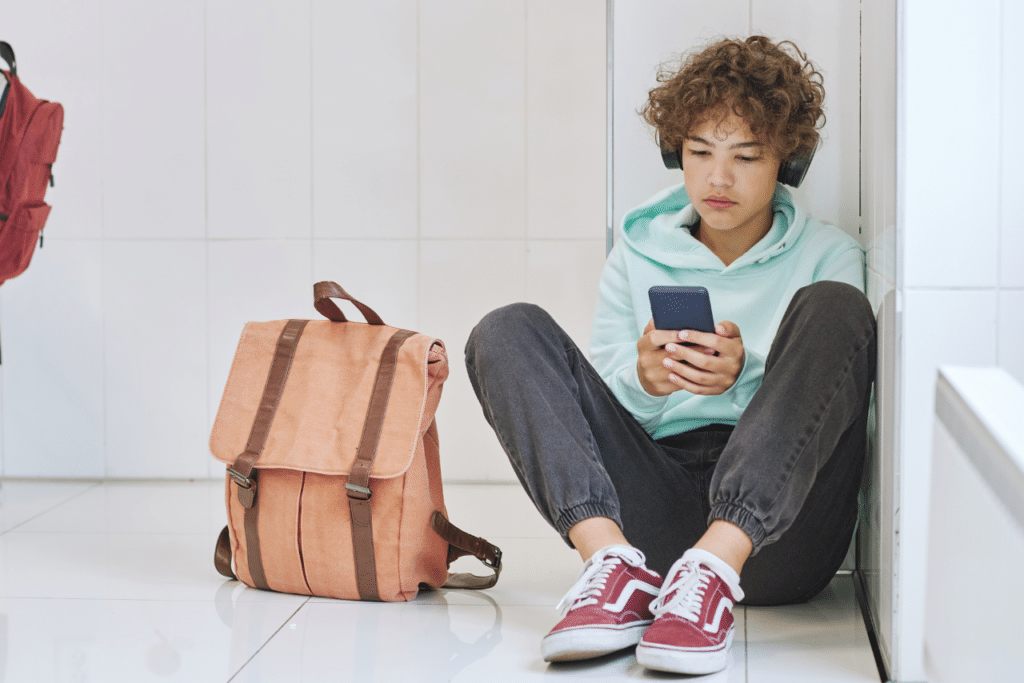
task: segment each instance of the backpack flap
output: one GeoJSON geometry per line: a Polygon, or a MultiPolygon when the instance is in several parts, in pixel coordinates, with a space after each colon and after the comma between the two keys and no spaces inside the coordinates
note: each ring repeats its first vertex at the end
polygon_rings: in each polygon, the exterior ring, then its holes
{"type": "MultiPolygon", "coordinates": [[[[257,464],[258,468],[279,468],[333,475],[348,476],[356,457],[380,360],[387,342],[398,330],[394,327],[354,322],[309,321],[301,335],[267,440],[257,464]]],[[[418,442],[432,420],[449,367],[442,342],[425,335],[414,334],[399,349],[397,365],[370,477],[380,479],[400,476],[410,467],[418,442]]],[[[245,449],[267,380],[278,339],[287,321],[247,323],[240,340],[211,435],[210,446],[213,457],[230,466],[245,449]]]]}

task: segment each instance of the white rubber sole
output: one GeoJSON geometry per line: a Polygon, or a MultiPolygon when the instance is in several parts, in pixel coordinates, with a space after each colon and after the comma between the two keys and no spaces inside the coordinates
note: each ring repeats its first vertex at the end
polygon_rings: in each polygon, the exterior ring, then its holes
{"type": "Polygon", "coordinates": [[[637,646],[636,653],[637,662],[646,668],[673,673],[692,674],[706,674],[718,672],[726,668],[728,664],[729,654],[733,638],[733,630],[730,630],[722,647],[712,650],[691,650],[642,642],[637,646]]]}
{"type": "Polygon", "coordinates": [[[542,641],[541,648],[543,659],[548,662],[573,661],[598,657],[637,645],[651,621],[635,622],[626,628],[581,627],[548,634],[542,641]]]}

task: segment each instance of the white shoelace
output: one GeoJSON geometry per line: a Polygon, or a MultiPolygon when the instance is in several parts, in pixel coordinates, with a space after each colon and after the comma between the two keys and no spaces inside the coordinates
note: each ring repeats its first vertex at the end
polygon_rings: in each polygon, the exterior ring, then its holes
{"type": "Polygon", "coordinates": [[[607,580],[617,566],[624,562],[637,568],[644,564],[645,558],[639,550],[626,546],[613,546],[600,551],[586,561],[576,582],[560,601],[556,609],[563,612],[598,603],[601,592],[605,589],[607,580]]]}
{"type": "Polygon", "coordinates": [[[662,589],[660,594],[650,605],[651,612],[657,616],[669,612],[695,623],[699,621],[705,591],[708,586],[713,573],[707,568],[692,560],[683,563],[680,559],[672,568],[669,573],[673,580],[662,589]]]}

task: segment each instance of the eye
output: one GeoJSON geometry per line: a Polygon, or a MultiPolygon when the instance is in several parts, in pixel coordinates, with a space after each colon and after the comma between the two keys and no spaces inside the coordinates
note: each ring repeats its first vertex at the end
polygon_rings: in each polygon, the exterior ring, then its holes
{"type": "Polygon", "coordinates": [[[760,160],[760,157],[738,156],[737,158],[741,161],[750,163],[755,162],[760,160]]]}
{"type": "Polygon", "coordinates": [[[709,155],[709,152],[705,150],[699,150],[691,149],[687,152],[692,156],[705,156],[709,155]]]}

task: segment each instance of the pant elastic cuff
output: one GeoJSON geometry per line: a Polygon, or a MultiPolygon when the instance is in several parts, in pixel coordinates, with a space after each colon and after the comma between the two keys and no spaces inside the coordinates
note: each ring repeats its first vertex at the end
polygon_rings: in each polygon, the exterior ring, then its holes
{"type": "Polygon", "coordinates": [[[747,509],[732,503],[718,503],[712,507],[708,521],[721,520],[735,524],[749,536],[753,545],[751,556],[756,555],[767,539],[767,534],[762,524],[753,513],[747,509]]]}
{"type": "Polygon", "coordinates": [[[618,506],[597,501],[590,501],[565,510],[559,516],[554,525],[556,530],[571,548],[575,548],[568,536],[568,531],[579,522],[594,517],[603,517],[608,518],[615,522],[621,529],[622,525],[618,506]]]}

